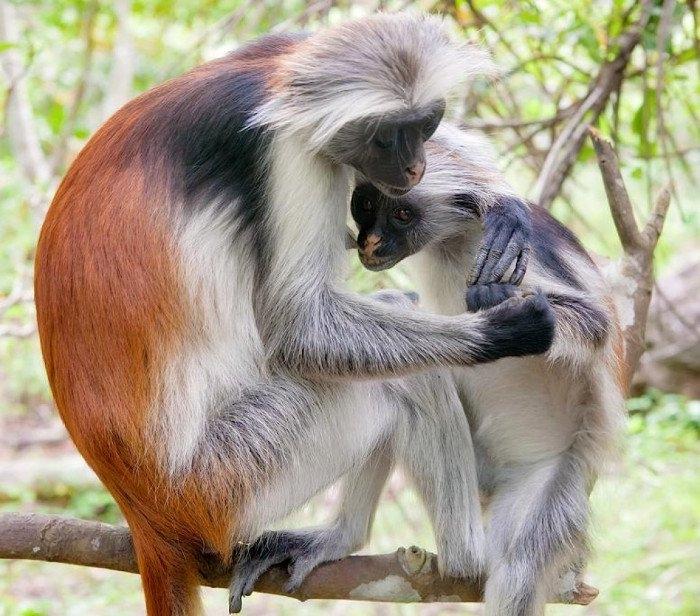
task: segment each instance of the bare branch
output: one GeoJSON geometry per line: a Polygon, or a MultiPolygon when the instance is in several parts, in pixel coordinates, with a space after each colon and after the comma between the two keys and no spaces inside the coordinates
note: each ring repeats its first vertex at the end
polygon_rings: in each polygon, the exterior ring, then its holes
{"type": "Polygon", "coordinates": [[[93,31],[99,3],[93,0],[86,9],[83,27],[84,50],[81,75],[74,93],[72,102],[62,130],[51,157],[50,169],[52,174],[58,174],[65,164],[69,141],[75,130],[79,115],[81,106],[87,92],[92,68],[95,46],[95,40],[93,31]]]}
{"type": "Polygon", "coordinates": [[[480,27],[487,27],[493,31],[501,43],[510,53],[520,65],[525,61],[522,58],[498,27],[480,10],[472,0],[467,0],[467,3],[476,20],[480,27]]]}
{"type": "Polygon", "coordinates": [[[663,103],[663,96],[665,80],[665,65],[668,59],[668,55],[665,51],[666,44],[669,39],[673,14],[676,4],[676,0],[664,0],[657,32],[657,59],[655,93],[657,122],[657,137],[661,144],[662,157],[669,180],[670,189],[678,204],[681,204],[675,187],[674,176],[669,149],[669,143],[670,138],[665,119],[665,111],[663,103]]]}
{"type": "Polygon", "coordinates": [[[131,0],[115,0],[114,7],[117,21],[115,39],[112,56],[112,66],[102,105],[100,120],[104,120],[111,115],[131,98],[135,68],[135,53],[133,40],[129,24],[129,16],[131,12],[131,0]]]}
{"type": "Polygon", "coordinates": [[[623,246],[626,250],[639,248],[642,244],[642,238],[635,220],[633,209],[630,199],[620,172],[619,165],[612,143],[605,139],[600,132],[593,127],[589,127],[588,131],[595,149],[613,219],[618,235],[623,246]]]}
{"type": "Polygon", "coordinates": [[[516,119],[498,119],[488,120],[470,119],[464,123],[466,128],[480,130],[496,130],[520,128],[525,128],[533,126],[539,127],[542,129],[561,122],[572,115],[577,110],[573,105],[565,108],[558,110],[556,114],[543,118],[530,120],[516,119]]]}
{"type": "Polygon", "coordinates": [[[645,245],[648,250],[654,250],[660,237],[670,204],[671,192],[670,184],[661,190],[655,201],[651,214],[642,232],[645,245]]]}
{"type": "MultiPolygon", "coordinates": [[[[278,566],[264,574],[255,587],[255,591],[292,597],[300,600],[315,599],[344,599],[382,602],[472,602],[481,600],[481,590],[478,585],[438,575],[435,555],[416,547],[400,548],[394,553],[381,555],[353,556],[319,566],[309,575],[297,591],[290,593],[283,589],[288,576],[285,567],[278,566]]],[[[50,515],[32,514],[2,514],[0,518],[0,558],[37,560],[75,564],[135,573],[138,569],[128,528],[50,515]]],[[[228,586],[231,571],[204,555],[199,563],[203,585],[224,588],[228,586]]],[[[566,602],[587,605],[598,595],[597,589],[582,583],[566,602]]]]}
{"type": "Polygon", "coordinates": [[[14,324],[10,324],[0,325],[0,338],[6,337],[17,338],[28,338],[35,334],[36,327],[33,323],[19,324],[14,324]]]}
{"type": "MultiPolygon", "coordinates": [[[[24,69],[20,55],[15,49],[10,48],[2,54],[0,62],[9,86],[6,107],[6,128],[13,153],[18,161],[24,175],[31,184],[40,184],[49,180],[49,168],[41,146],[26,86],[24,69]]],[[[0,0],[0,39],[8,43],[17,44],[20,39],[20,33],[16,18],[16,11],[14,6],[5,0],[0,0]]]]}

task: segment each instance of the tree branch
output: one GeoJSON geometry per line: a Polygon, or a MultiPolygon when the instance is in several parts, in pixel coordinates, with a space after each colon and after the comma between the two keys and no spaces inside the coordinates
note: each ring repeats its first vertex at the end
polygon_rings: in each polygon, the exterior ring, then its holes
{"type": "Polygon", "coordinates": [[[585,139],[588,127],[597,120],[605,108],[610,97],[619,87],[632,52],[639,42],[650,15],[652,6],[651,0],[643,0],[640,16],[633,26],[619,37],[616,43],[618,50],[615,56],[602,65],[597,76],[593,81],[585,97],[581,100],[577,112],[571,117],[555,140],[547,155],[534,189],[536,202],[544,207],[549,208],[558,194],[576,159],[585,139]]]}
{"type": "Polygon", "coordinates": [[[633,208],[620,171],[618,160],[611,142],[607,141],[597,129],[590,127],[588,131],[595,149],[614,223],[619,237],[624,250],[639,249],[642,245],[642,238],[635,220],[633,208]]]}
{"type": "Polygon", "coordinates": [[[82,104],[89,89],[90,75],[92,71],[95,47],[94,27],[98,9],[98,3],[94,0],[88,6],[85,12],[83,28],[84,48],[81,71],[81,75],[78,81],[69,110],[60,135],[57,140],[50,162],[50,169],[52,174],[57,175],[61,172],[66,162],[69,143],[77,124],[82,104]]]}
{"type": "MultiPolygon", "coordinates": [[[[416,547],[400,548],[394,553],[381,555],[353,556],[319,566],[309,575],[299,589],[292,594],[284,590],[287,574],[284,566],[278,566],[265,573],[254,588],[259,592],[287,596],[301,600],[314,599],[336,600],[341,599],[383,602],[472,602],[481,600],[481,588],[476,584],[440,576],[437,570],[435,555],[416,547]]],[[[51,515],[33,514],[2,514],[0,518],[0,558],[36,560],[74,564],[135,573],[138,571],[130,533],[127,528],[51,515]]],[[[212,587],[227,588],[231,570],[203,555],[199,564],[203,584],[212,587]]],[[[587,605],[598,595],[597,589],[582,583],[573,595],[559,600],[563,602],[587,605]]]]}
{"type": "Polygon", "coordinates": [[[604,138],[600,132],[590,127],[588,133],[594,145],[613,220],[623,249],[624,255],[619,264],[619,271],[608,278],[616,294],[625,343],[625,375],[628,388],[645,348],[645,337],[648,312],[654,280],[653,273],[653,256],[669,208],[671,193],[668,187],[664,188],[657,197],[651,214],[641,232],[635,221],[631,202],[620,172],[618,160],[611,142],[604,138]]]}
{"type": "Polygon", "coordinates": [[[101,122],[110,116],[131,98],[136,60],[134,45],[129,23],[129,16],[131,12],[131,0],[115,0],[114,7],[116,18],[116,30],[112,55],[112,65],[101,109],[101,116],[98,120],[101,122]]]}
{"type": "MultiPolygon", "coordinates": [[[[47,161],[42,150],[25,81],[25,73],[19,53],[12,48],[5,51],[1,57],[1,65],[8,83],[8,91],[5,122],[11,148],[26,179],[33,184],[40,184],[48,181],[50,175],[47,161]]],[[[0,0],[0,39],[11,44],[18,44],[20,37],[19,27],[16,20],[15,7],[5,0],[0,0]]]]}

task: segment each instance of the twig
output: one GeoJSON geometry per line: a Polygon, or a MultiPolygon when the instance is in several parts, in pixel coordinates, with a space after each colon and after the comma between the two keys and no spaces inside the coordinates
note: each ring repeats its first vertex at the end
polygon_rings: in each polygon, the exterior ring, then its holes
{"type": "Polygon", "coordinates": [[[665,47],[669,37],[673,13],[677,0],[664,0],[657,32],[657,58],[655,92],[657,123],[657,137],[661,144],[662,156],[669,180],[670,188],[676,202],[680,207],[680,200],[676,188],[669,150],[669,132],[666,125],[665,116],[665,110],[663,106],[663,96],[665,77],[665,67],[666,59],[665,47]]]}
{"type": "Polygon", "coordinates": [[[621,174],[617,157],[611,144],[592,126],[589,131],[595,149],[607,196],[611,208],[611,212],[616,229],[624,250],[637,249],[642,245],[642,239],[634,217],[634,211],[621,174]]]}
{"type": "Polygon", "coordinates": [[[131,0],[115,0],[114,7],[116,18],[116,30],[112,55],[112,66],[109,76],[108,84],[101,107],[101,112],[100,122],[112,115],[117,109],[127,102],[132,95],[133,89],[133,80],[135,69],[135,55],[134,43],[130,28],[129,19],[131,11],[131,0]]]}
{"type": "Polygon", "coordinates": [[[471,119],[464,124],[466,128],[481,130],[498,130],[520,128],[525,128],[533,126],[540,127],[543,129],[564,120],[575,112],[576,108],[573,106],[569,106],[557,111],[557,113],[551,116],[543,118],[530,120],[514,119],[503,119],[485,120],[471,119]]]}
{"type": "Polygon", "coordinates": [[[69,141],[75,130],[82,104],[88,89],[93,62],[95,46],[94,29],[95,20],[98,10],[98,2],[94,0],[88,6],[85,15],[83,30],[85,40],[81,74],[62,130],[51,157],[50,170],[52,175],[57,175],[65,164],[69,141]]]}
{"type": "Polygon", "coordinates": [[[35,334],[36,326],[32,323],[28,323],[24,324],[12,324],[0,325],[0,338],[6,337],[17,338],[28,338],[35,334]]]}
{"type": "MultiPolygon", "coordinates": [[[[479,584],[439,576],[435,555],[416,547],[400,548],[393,554],[350,556],[341,560],[320,565],[307,577],[299,589],[293,593],[284,590],[287,574],[286,567],[278,566],[265,573],[255,586],[255,591],[292,597],[303,601],[309,599],[344,599],[383,602],[473,602],[482,599],[479,584]]],[[[134,573],[138,572],[131,536],[127,528],[51,515],[31,514],[2,514],[0,518],[0,558],[37,560],[81,565],[134,573]]],[[[221,588],[229,586],[230,570],[210,557],[202,556],[200,563],[200,574],[204,585],[221,588]]],[[[577,591],[565,602],[585,605],[591,602],[598,593],[597,589],[581,583],[577,591]]]]}

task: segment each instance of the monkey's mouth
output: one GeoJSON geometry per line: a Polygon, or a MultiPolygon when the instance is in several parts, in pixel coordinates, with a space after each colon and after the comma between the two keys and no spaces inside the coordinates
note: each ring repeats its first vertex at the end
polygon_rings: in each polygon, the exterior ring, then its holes
{"type": "Polygon", "coordinates": [[[412,187],[399,187],[393,186],[376,181],[374,186],[381,192],[387,196],[394,198],[401,197],[405,195],[410,191],[412,187]]]}
{"type": "Polygon", "coordinates": [[[396,257],[384,258],[373,256],[368,256],[359,251],[358,252],[359,258],[363,266],[368,270],[377,272],[389,269],[398,263],[401,259],[396,257]]]}

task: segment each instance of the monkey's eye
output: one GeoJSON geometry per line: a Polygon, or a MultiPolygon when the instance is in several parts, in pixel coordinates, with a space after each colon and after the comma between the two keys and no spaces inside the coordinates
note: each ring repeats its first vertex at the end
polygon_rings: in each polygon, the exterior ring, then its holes
{"type": "Polygon", "coordinates": [[[392,143],[391,141],[376,137],[374,140],[374,145],[378,148],[384,150],[388,149],[391,147],[392,143]]]}
{"type": "Polygon", "coordinates": [[[435,132],[438,126],[442,116],[436,115],[432,115],[428,118],[427,118],[423,125],[422,132],[424,139],[429,139],[435,132]]]}
{"type": "Polygon", "coordinates": [[[403,224],[407,224],[411,222],[414,218],[414,214],[412,210],[408,208],[404,207],[401,207],[394,209],[392,214],[394,219],[399,222],[403,224]]]}
{"type": "Polygon", "coordinates": [[[373,202],[368,198],[366,198],[362,203],[362,210],[366,212],[371,212],[374,208],[373,202]]]}
{"type": "Polygon", "coordinates": [[[386,128],[380,129],[375,133],[373,141],[374,145],[379,149],[384,150],[389,149],[393,145],[394,141],[394,131],[390,129],[386,128]]]}

